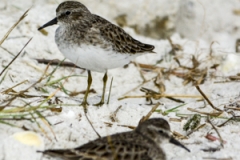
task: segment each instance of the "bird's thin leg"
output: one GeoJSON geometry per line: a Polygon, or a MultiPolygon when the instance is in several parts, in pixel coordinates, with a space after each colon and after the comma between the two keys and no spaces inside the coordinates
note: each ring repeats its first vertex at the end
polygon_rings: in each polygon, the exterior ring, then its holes
{"type": "Polygon", "coordinates": [[[107,79],[108,79],[107,72],[106,72],[103,78],[103,90],[101,100],[99,103],[93,105],[98,106],[102,106],[104,104],[105,94],[107,79]]]}
{"type": "Polygon", "coordinates": [[[92,82],[91,70],[90,72],[88,69],[87,73],[88,71],[88,85],[85,93],[84,98],[81,104],[84,108],[85,114],[87,111],[87,104],[88,106],[87,99],[88,95],[92,82]]]}

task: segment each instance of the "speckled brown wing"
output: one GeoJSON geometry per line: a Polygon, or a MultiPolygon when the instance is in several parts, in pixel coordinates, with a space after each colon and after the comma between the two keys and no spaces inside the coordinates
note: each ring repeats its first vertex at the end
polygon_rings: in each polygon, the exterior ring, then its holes
{"type": "Polygon", "coordinates": [[[44,151],[44,154],[47,154],[52,156],[59,157],[65,160],[152,160],[152,159],[148,154],[148,147],[145,145],[130,143],[128,141],[122,140],[113,139],[108,143],[104,141],[99,140],[91,142],[77,148],[69,150],[48,150],[44,151]]]}
{"type": "Polygon", "coordinates": [[[42,152],[45,156],[46,155],[53,157],[57,157],[64,160],[79,160],[80,156],[77,156],[75,152],[75,150],[69,149],[70,150],[58,149],[53,149],[49,150],[46,150],[42,152]]]}
{"type": "Polygon", "coordinates": [[[149,44],[145,44],[133,38],[121,28],[111,23],[99,16],[95,15],[94,14],[96,22],[95,25],[98,25],[99,30],[100,28],[100,33],[103,38],[107,41],[111,42],[113,49],[118,52],[123,53],[133,54],[140,53],[147,53],[145,52],[153,53],[154,46],[149,44]]]}

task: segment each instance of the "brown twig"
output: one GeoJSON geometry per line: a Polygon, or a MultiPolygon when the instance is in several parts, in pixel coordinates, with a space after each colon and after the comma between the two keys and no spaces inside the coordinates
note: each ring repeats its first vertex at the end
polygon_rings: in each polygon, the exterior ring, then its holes
{"type": "Polygon", "coordinates": [[[202,91],[199,86],[196,86],[196,88],[199,92],[204,98],[212,108],[218,111],[223,112],[222,110],[214,106],[208,98],[202,91]]]}
{"type": "Polygon", "coordinates": [[[64,67],[68,67],[77,68],[85,70],[85,69],[78,66],[75,66],[77,65],[71,62],[64,62],[66,61],[63,62],[57,59],[51,59],[53,60],[45,59],[35,59],[38,63],[47,64],[51,63],[49,64],[54,65],[58,65],[64,67]]]}

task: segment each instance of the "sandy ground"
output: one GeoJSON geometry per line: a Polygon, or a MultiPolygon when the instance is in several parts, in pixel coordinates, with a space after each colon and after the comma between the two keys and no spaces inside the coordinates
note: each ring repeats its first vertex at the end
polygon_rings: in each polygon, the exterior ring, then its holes
{"type": "MultiPolygon", "coordinates": [[[[228,122],[222,127],[218,126],[228,119],[239,115],[239,92],[240,86],[238,74],[240,69],[239,63],[240,57],[235,48],[235,42],[238,37],[240,24],[239,17],[240,6],[237,1],[229,0],[228,2],[214,0],[211,4],[204,0],[197,1],[191,0],[172,1],[164,0],[153,1],[146,0],[130,2],[126,0],[120,1],[93,1],[81,0],[93,12],[101,15],[115,23],[114,18],[119,15],[126,14],[129,27],[123,27],[127,32],[140,41],[154,45],[156,54],[147,54],[137,58],[136,62],[157,66],[156,68],[141,72],[147,82],[140,87],[135,88],[143,83],[138,67],[130,63],[127,68],[120,68],[109,70],[109,82],[107,88],[107,97],[109,93],[110,79],[113,78],[110,103],[101,107],[89,105],[87,114],[93,126],[101,136],[131,130],[119,125],[136,126],[141,118],[149,112],[154,105],[149,105],[144,98],[130,98],[122,100],[117,99],[126,95],[145,95],[139,88],[144,87],[158,92],[161,90],[153,83],[157,76],[156,83],[165,88],[164,95],[175,95],[175,98],[180,99],[183,103],[164,98],[152,100],[161,103],[157,110],[162,112],[154,112],[150,117],[162,117],[169,121],[172,131],[186,137],[179,140],[191,150],[190,154],[184,150],[170,144],[163,144],[162,147],[166,152],[168,159],[179,160],[224,159],[228,160],[237,159],[240,151],[239,126],[237,120],[228,122]],[[171,37],[173,44],[178,44],[182,48],[173,55],[169,54],[172,48],[168,40],[148,38],[135,33],[132,26],[138,24],[141,29],[157,16],[163,17],[167,15],[171,17],[167,25],[176,30],[171,37]],[[212,124],[216,127],[224,142],[222,148],[219,140],[211,140],[205,136],[210,135],[216,138],[220,138],[206,118],[207,115],[220,112],[212,108],[202,97],[192,82],[187,83],[187,75],[198,81],[205,79],[199,86],[215,107],[221,110],[221,114],[211,119],[212,124]],[[190,131],[184,131],[183,126],[197,111],[201,112],[202,117],[200,123],[206,125],[187,136],[190,131]],[[183,104],[186,104],[167,114],[161,113],[183,104]],[[111,117],[119,106],[121,106],[113,121],[111,117]],[[219,148],[219,150],[212,152],[203,151],[212,148],[219,148]],[[179,67],[176,58],[184,67],[179,67]],[[234,76],[231,80],[228,76],[234,76]]],[[[59,67],[48,82],[47,77],[28,90],[26,94],[36,96],[29,98],[19,97],[0,112],[0,139],[0,160],[41,160],[50,159],[35,151],[53,148],[69,148],[78,146],[98,137],[88,122],[80,104],[84,94],[71,97],[62,90],[56,89],[62,84],[68,93],[84,91],[87,83],[87,74],[83,70],[65,67],[59,67]],[[34,112],[30,115],[25,116],[23,111],[16,115],[15,110],[25,106],[30,108],[38,107],[45,119],[41,118],[34,112]],[[43,108],[52,104],[62,109],[61,113],[43,108]],[[70,75],[70,77],[52,85],[48,83],[70,75]],[[44,96],[54,95],[48,103],[44,102],[44,96]],[[33,119],[33,121],[23,120],[23,117],[33,119]],[[17,118],[20,120],[7,120],[7,118],[17,118]],[[11,126],[3,123],[9,123],[15,126],[11,126]],[[57,104],[56,97],[60,100],[57,104]]],[[[57,48],[54,39],[55,30],[57,26],[47,28],[47,35],[43,34],[36,29],[54,17],[57,5],[63,1],[43,0],[30,1],[18,0],[0,0],[0,39],[27,9],[31,7],[27,17],[15,28],[1,46],[0,53],[1,71],[7,65],[22,48],[30,38],[34,38],[20,55],[1,77],[0,93],[1,106],[5,106],[7,100],[13,96],[12,94],[22,91],[38,81],[45,71],[47,65],[38,63],[35,59],[57,59],[64,60],[63,56],[57,48]],[[25,81],[7,93],[6,90],[18,84],[25,81]]],[[[102,73],[93,73],[93,83],[92,87],[96,92],[89,95],[88,103],[93,104],[100,100],[102,88],[102,73]]],[[[51,73],[57,66],[50,66],[46,72],[51,73]]]]}

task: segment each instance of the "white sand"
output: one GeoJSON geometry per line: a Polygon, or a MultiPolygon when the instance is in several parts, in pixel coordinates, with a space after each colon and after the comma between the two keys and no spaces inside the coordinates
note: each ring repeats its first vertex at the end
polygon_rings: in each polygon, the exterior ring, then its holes
{"type": "MultiPolygon", "coordinates": [[[[101,15],[112,21],[118,15],[124,13],[128,15],[128,20],[133,24],[145,25],[156,15],[162,16],[176,14],[177,26],[178,31],[171,38],[174,43],[183,46],[183,51],[178,52],[176,56],[180,59],[181,65],[192,67],[191,59],[193,55],[201,62],[199,69],[208,68],[208,74],[204,84],[199,86],[215,106],[222,109],[232,103],[234,108],[239,101],[239,93],[240,85],[238,82],[218,83],[214,82],[227,80],[226,76],[233,76],[240,72],[240,55],[235,52],[235,42],[239,32],[239,15],[233,14],[233,10],[240,10],[235,1],[228,1],[230,5],[224,5],[216,0],[209,4],[202,0],[201,4],[205,9],[205,19],[207,26],[199,27],[197,22],[202,22],[197,18],[201,17],[201,12],[193,9],[199,5],[198,1],[191,2],[182,0],[180,5],[187,5],[179,7],[180,1],[154,0],[156,1],[143,0],[133,1],[88,1],[83,1],[83,3],[93,12],[101,15]],[[188,19],[181,14],[183,10],[187,11],[193,11],[196,16],[188,19]],[[216,41],[212,47],[212,56],[209,56],[210,50],[210,45],[213,40],[216,41]],[[203,37],[200,30],[206,27],[207,31],[203,37]],[[218,69],[209,69],[214,64],[219,64],[218,69]],[[180,37],[179,32],[190,39],[184,39],[180,37]],[[228,27],[216,27],[218,23],[228,27]],[[226,13],[223,18],[220,13],[226,13]]],[[[1,84],[1,92],[25,80],[29,81],[13,89],[20,91],[28,87],[39,79],[45,70],[46,65],[37,63],[34,58],[58,59],[63,60],[63,56],[58,50],[54,41],[54,33],[57,26],[47,28],[48,35],[44,36],[36,28],[54,18],[56,8],[60,1],[40,0],[30,1],[18,0],[0,0],[0,39],[7,31],[29,7],[32,7],[26,18],[16,27],[2,46],[16,55],[28,40],[33,36],[33,39],[20,56],[8,69],[6,78],[1,84]]],[[[49,111],[43,113],[52,125],[50,129],[41,119],[36,120],[41,124],[42,130],[36,124],[29,121],[7,121],[20,127],[26,127],[37,135],[30,134],[31,140],[37,138],[39,143],[28,143],[28,140],[20,140],[25,135],[30,136],[23,129],[0,124],[0,160],[43,160],[48,159],[35,151],[53,148],[69,148],[78,146],[96,138],[97,136],[86,119],[82,107],[77,105],[81,103],[83,94],[70,99],[64,92],[58,91],[55,96],[59,96],[63,105],[61,114],[49,111]]],[[[97,107],[90,105],[88,109],[88,115],[94,127],[101,136],[109,135],[115,133],[131,130],[117,125],[129,125],[136,126],[139,120],[151,110],[152,106],[148,105],[144,98],[117,101],[125,93],[142,83],[138,69],[131,63],[128,68],[118,68],[109,71],[109,80],[114,77],[110,104],[97,107]],[[110,115],[121,105],[122,107],[116,115],[117,122],[111,122],[110,115]],[[113,123],[110,128],[105,122],[113,123]]],[[[230,122],[218,129],[225,143],[223,148],[216,152],[203,152],[202,149],[207,149],[211,147],[220,147],[220,141],[209,141],[205,137],[208,133],[219,137],[208,122],[204,128],[190,135],[187,140],[179,140],[190,149],[191,153],[170,144],[162,144],[169,159],[179,160],[222,159],[238,159],[240,149],[239,128],[237,122],[230,122]]],[[[167,40],[156,40],[136,35],[132,29],[126,27],[125,30],[138,40],[155,45],[157,54],[149,54],[136,58],[137,62],[148,64],[155,64],[157,60],[164,59],[162,63],[157,66],[168,69],[179,66],[169,54],[171,47],[167,40]]],[[[62,81],[64,87],[71,91],[84,91],[87,83],[86,72],[81,74],[83,70],[60,67],[54,74],[53,81],[64,76],[77,74],[81,76],[70,78],[66,81],[62,81]]],[[[192,84],[183,85],[183,79],[172,75],[167,79],[161,78],[166,88],[165,94],[174,95],[200,95],[192,84]]],[[[178,109],[177,114],[195,114],[187,109],[192,108],[204,112],[215,112],[208,104],[193,98],[180,99],[185,101],[186,105],[178,109]]],[[[102,73],[93,73],[93,87],[98,93],[89,95],[88,102],[92,104],[100,100],[102,88],[102,73]]],[[[181,104],[176,102],[164,98],[153,101],[163,103],[157,109],[168,110],[181,104]]],[[[56,88],[44,86],[46,79],[36,86],[43,87],[50,93],[46,94],[33,88],[26,94],[35,95],[49,95],[55,92],[56,88]]],[[[19,99],[14,101],[14,105],[23,106],[28,102],[32,105],[38,105],[43,98],[37,98],[19,99]]],[[[188,134],[182,128],[187,119],[183,119],[181,123],[170,121],[171,129],[184,135],[188,134]]],[[[2,49],[0,49],[2,70],[14,57],[2,49]]],[[[163,115],[156,112],[151,117],[162,117],[167,120],[171,118],[180,118],[174,113],[163,115]]],[[[226,119],[216,118],[211,120],[215,126],[223,123],[226,119]]],[[[148,80],[155,76],[155,73],[143,72],[144,77],[148,80]]],[[[152,81],[143,86],[158,91],[152,81]]],[[[129,95],[144,95],[138,89],[129,93],[129,95]]],[[[224,111],[221,117],[230,118],[231,114],[224,111]]],[[[0,98],[2,102],[9,97],[1,93],[0,98]]],[[[201,124],[206,123],[206,118],[201,118],[201,124]]],[[[55,67],[51,66],[48,71],[49,74],[55,67]]],[[[233,112],[238,116],[238,111],[233,112]]],[[[106,91],[109,91],[109,83],[106,91]]]]}

